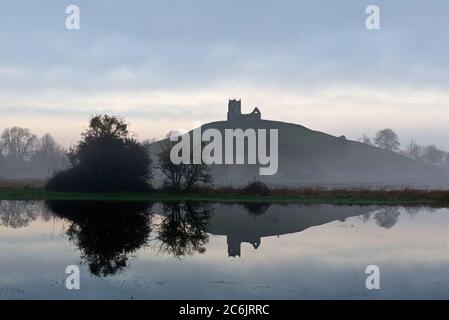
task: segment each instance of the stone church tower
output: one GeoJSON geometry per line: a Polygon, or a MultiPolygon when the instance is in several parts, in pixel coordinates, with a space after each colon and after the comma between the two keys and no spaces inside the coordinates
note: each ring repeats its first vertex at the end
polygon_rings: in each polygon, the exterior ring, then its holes
{"type": "Polygon", "coordinates": [[[228,105],[227,119],[228,121],[249,120],[260,120],[261,118],[261,114],[260,110],[256,107],[257,108],[254,108],[253,112],[249,114],[242,114],[241,109],[241,100],[232,99],[234,100],[229,100],[228,105]]]}

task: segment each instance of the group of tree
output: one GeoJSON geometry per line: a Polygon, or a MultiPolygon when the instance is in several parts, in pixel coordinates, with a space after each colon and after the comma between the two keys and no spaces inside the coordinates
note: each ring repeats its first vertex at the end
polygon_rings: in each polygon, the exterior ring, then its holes
{"type": "Polygon", "coordinates": [[[51,190],[64,191],[103,192],[128,191],[147,191],[151,177],[151,159],[145,147],[129,134],[127,123],[122,119],[107,115],[97,115],[90,119],[88,128],[82,133],[81,138],[77,145],[71,147],[68,153],[70,164],[68,168],[57,173],[48,181],[47,188],[51,190]]]}
{"type": "Polygon", "coordinates": [[[204,164],[174,164],[170,158],[171,147],[176,143],[168,139],[164,140],[160,151],[157,155],[157,162],[154,166],[147,142],[141,143],[129,133],[128,126],[124,119],[107,115],[98,115],[91,118],[87,130],[82,133],[80,141],[68,151],[68,158],[70,163],[68,168],[57,173],[48,181],[47,186],[48,190],[63,191],[103,192],[136,191],[146,191],[151,189],[151,181],[154,168],[159,169],[163,177],[164,187],[170,191],[181,192],[190,192],[201,185],[209,184],[212,179],[208,167],[204,164]]]}
{"type": "Polygon", "coordinates": [[[398,152],[400,148],[400,142],[398,137],[396,133],[391,129],[384,129],[377,132],[374,138],[372,139],[365,134],[358,140],[361,142],[370,145],[374,145],[380,148],[385,150],[394,152],[398,152]]]}
{"type": "Polygon", "coordinates": [[[0,137],[0,177],[9,179],[26,177],[31,178],[47,178],[55,172],[63,168],[67,162],[66,152],[53,138],[50,134],[46,134],[39,138],[28,129],[19,127],[5,128],[0,137]]]}
{"type": "Polygon", "coordinates": [[[372,139],[365,134],[359,140],[359,141],[369,145],[373,145],[388,151],[395,152],[412,159],[439,166],[445,167],[449,167],[449,153],[440,149],[436,146],[432,144],[430,145],[421,145],[411,140],[405,147],[404,149],[401,149],[401,144],[397,134],[391,129],[383,129],[376,133],[375,137],[372,139]]]}
{"type": "MultiPolygon", "coordinates": [[[[145,191],[150,189],[153,169],[157,169],[162,177],[164,188],[172,192],[191,192],[212,182],[210,167],[204,163],[194,164],[174,164],[171,160],[171,149],[178,141],[169,137],[181,137],[173,131],[159,144],[160,148],[153,164],[148,141],[141,143],[129,133],[128,126],[124,119],[107,115],[97,115],[90,118],[88,127],[81,135],[81,140],[66,152],[48,133],[39,138],[26,128],[14,127],[5,129],[0,137],[0,178],[47,178],[52,175],[47,184],[48,189],[60,191],[106,192],[123,191],[145,191]]],[[[433,145],[422,146],[412,141],[403,149],[396,133],[390,129],[382,129],[372,139],[366,135],[359,139],[363,143],[376,146],[385,150],[398,153],[406,157],[435,165],[449,167],[449,154],[433,145]]]]}

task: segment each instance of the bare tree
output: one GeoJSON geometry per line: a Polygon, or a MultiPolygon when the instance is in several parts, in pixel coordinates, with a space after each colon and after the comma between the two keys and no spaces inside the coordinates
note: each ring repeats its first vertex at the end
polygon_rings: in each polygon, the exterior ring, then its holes
{"type": "Polygon", "coordinates": [[[199,164],[192,164],[185,166],[184,181],[184,191],[189,192],[196,187],[203,185],[208,184],[212,182],[212,176],[210,173],[207,165],[203,163],[199,164]]]}
{"type": "Polygon", "coordinates": [[[32,154],[35,150],[37,145],[37,137],[31,133],[29,129],[17,127],[13,127],[5,129],[1,137],[2,142],[1,145],[1,154],[7,157],[10,157],[16,160],[23,161],[29,160],[32,154]]]}
{"type": "Polygon", "coordinates": [[[424,148],[422,158],[425,162],[436,165],[444,165],[446,154],[445,152],[439,149],[434,145],[429,145],[424,148]]]}
{"type": "Polygon", "coordinates": [[[422,160],[423,152],[423,147],[412,140],[407,146],[406,149],[406,155],[411,158],[417,160],[422,160]]]}
{"type": "Polygon", "coordinates": [[[167,134],[167,139],[161,143],[161,150],[158,156],[159,168],[161,172],[164,177],[164,186],[172,190],[177,191],[181,190],[183,176],[185,171],[183,163],[176,165],[171,161],[170,154],[172,147],[177,143],[169,140],[171,135],[179,135],[173,131],[167,134]]]}
{"type": "Polygon", "coordinates": [[[374,145],[373,144],[370,138],[365,134],[363,134],[363,136],[358,139],[359,142],[370,145],[374,145]]]}
{"type": "Polygon", "coordinates": [[[32,157],[32,161],[34,161],[41,164],[42,168],[44,165],[51,171],[48,173],[54,173],[59,170],[64,168],[67,164],[68,160],[66,154],[66,150],[60,146],[50,134],[46,134],[38,140],[36,150],[32,157]]]}
{"type": "Polygon", "coordinates": [[[375,138],[374,141],[377,146],[388,151],[391,151],[396,152],[399,150],[400,144],[398,137],[394,131],[390,129],[383,129],[377,133],[375,138]]]}
{"type": "Polygon", "coordinates": [[[179,136],[179,134],[175,132],[171,132],[167,135],[167,139],[162,143],[161,150],[158,156],[159,160],[159,168],[164,177],[165,177],[164,182],[165,187],[174,191],[181,191],[189,192],[196,187],[208,184],[212,182],[212,176],[209,171],[209,167],[203,162],[199,164],[192,164],[192,151],[191,154],[190,164],[183,163],[175,164],[171,161],[170,155],[172,147],[178,142],[174,141],[170,141],[170,136],[179,136]]]}
{"type": "Polygon", "coordinates": [[[40,138],[39,141],[39,150],[47,154],[55,154],[60,153],[61,149],[56,142],[53,137],[49,134],[46,134],[40,138]]]}

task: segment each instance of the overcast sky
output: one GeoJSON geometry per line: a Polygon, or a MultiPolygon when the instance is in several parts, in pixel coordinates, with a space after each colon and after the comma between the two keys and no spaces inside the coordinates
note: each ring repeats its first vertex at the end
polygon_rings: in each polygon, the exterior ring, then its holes
{"type": "Polygon", "coordinates": [[[107,112],[127,117],[134,133],[142,139],[161,136],[172,129],[191,128],[193,120],[205,122],[225,119],[228,98],[242,98],[244,112],[250,112],[255,105],[260,107],[263,118],[299,123],[312,129],[356,139],[364,133],[372,135],[379,129],[390,127],[395,129],[403,142],[413,139],[423,144],[434,143],[449,151],[449,1],[428,1],[398,0],[394,1],[332,0],[325,1],[207,0],[138,0],[40,1],[0,0],[0,130],[13,125],[28,127],[37,134],[50,133],[66,146],[77,141],[91,114],[107,112]],[[380,6],[381,30],[371,32],[365,28],[365,9],[370,3],[380,6]],[[81,12],[81,30],[73,31],[65,29],[66,7],[71,4],[79,5],[81,12]]]}

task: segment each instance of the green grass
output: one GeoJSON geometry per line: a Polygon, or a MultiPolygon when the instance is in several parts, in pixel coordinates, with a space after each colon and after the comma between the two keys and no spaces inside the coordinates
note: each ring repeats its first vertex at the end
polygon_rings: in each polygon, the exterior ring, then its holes
{"type": "Polygon", "coordinates": [[[154,202],[177,201],[220,202],[254,202],[285,203],[359,205],[423,205],[430,206],[449,207],[449,191],[421,191],[417,190],[387,191],[351,190],[296,190],[296,193],[283,193],[274,191],[272,195],[267,196],[243,195],[236,193],[217,192],[217,190],[211,190],[202,193],[180,194],[171,194],[158,192],[148,193],[89,193],[67,192],[52,192],[37,188],[4,189],[0,188],[0,200],[86,200],[109,201],[150,201],[154,202]]]}

